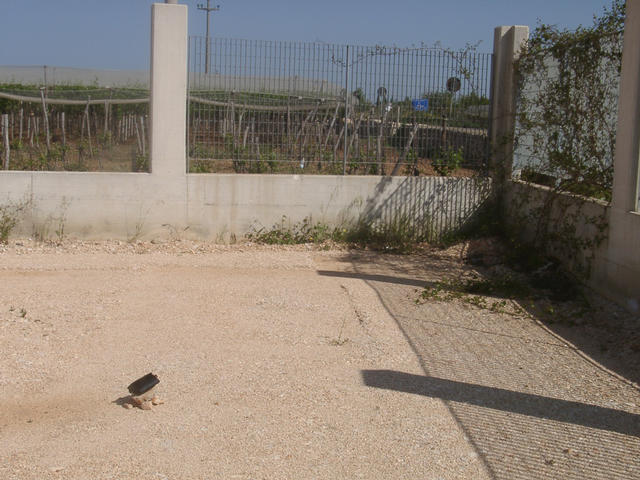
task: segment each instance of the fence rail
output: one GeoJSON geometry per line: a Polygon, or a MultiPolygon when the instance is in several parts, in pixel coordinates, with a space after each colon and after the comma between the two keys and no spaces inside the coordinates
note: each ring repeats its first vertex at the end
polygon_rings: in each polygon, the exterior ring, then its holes
{"type": "Polygon", "coordinates": [[[426,48],[366,47],[329,44],[213,39],[208,48],[210,59],[206,61],[206,39],[191,36],[189,48],[189,81],[188,142],[189,172],[279,173],[426,174],[459,172],[473,174],[484,169],[488,154],[488,113],[491,65],[491,55],[468,50],[460,52],[426,48]]]}

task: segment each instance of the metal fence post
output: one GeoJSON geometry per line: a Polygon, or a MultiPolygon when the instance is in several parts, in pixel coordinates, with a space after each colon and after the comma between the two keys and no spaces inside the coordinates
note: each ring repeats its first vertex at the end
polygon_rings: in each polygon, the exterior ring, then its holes
{"type": "Polygon", "coordinates": [[[349,47],[347,44],[346,49],[345,76],[345,101],[344,134],[343,171],[343,175],[346,175],[346,168],[348,152],[347,153],[348,137],[348,128],[349,106],[348,98],[349,94],[349,47]]]}

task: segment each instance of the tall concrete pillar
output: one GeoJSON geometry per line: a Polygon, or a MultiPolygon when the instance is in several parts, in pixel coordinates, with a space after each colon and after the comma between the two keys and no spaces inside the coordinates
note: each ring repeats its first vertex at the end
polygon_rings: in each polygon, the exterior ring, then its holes
{"type": "Polygon", "coordinates": [[[150,104],[151,126],[151,171],[152,175],[173,176],[184,176],[186,172],[186,113],[187,91],[187,49],[188,43],[187,6],[183,5],[164,3],[166,4],[152,4],[151,46],[151,89],[150,104]]]}
{"type": "Polygon", "coordinates": [[[640,234],[640,207],[639,203],[640,189],[640,167],[639,163],[640,149],[640,1],[627,1],[623,45],[622,66],[619,91],[618,110],[612,201],[610,209],[606,261],[602,271],[598,272],[599,280],[612,297],[617,299],[630,310],[636,313],[640,312],[640,234]]]}
{"type": "Polygon", "coordinates": [[[630,0],[626,5],[626,14],[623,41],[623,51],[618,108],[618,120],[614,166],[612,210],[620,210],[626,212],[637,211],[640,191],[639,184],[640,126],[640,2],[630,0]]]}
{"type": "Polygon", "coordinates": [[[522,47],[529,37],[529,26],[500,26],[495,28],[494,35],[492,92],[491,145],[491,160],[493,171],[501,176],[495,180],[501,182],[511,177],[513,157],[513,135],[515,126],[516,92],[516,81],[514,69],[514,62],[519,58],[522,47]]]}

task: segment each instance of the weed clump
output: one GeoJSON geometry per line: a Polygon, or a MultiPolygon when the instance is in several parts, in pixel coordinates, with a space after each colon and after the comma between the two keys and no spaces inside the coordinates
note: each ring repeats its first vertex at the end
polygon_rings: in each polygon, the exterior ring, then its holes
{"type": "Polygon", "coordinates": [[[320,244],[329,240],[339,241],[341,237],[344,233],[338,229],[321,222],[314,223],[311,217],[305,217],[302,221],[292,223],[284,214],[281,221],[268,229],[264,227],[257,229],[253,226],[251,231],[245,235],[248,240],[258,243],[288,245],[310,243],[320,244]]]}
{"type": "Polygon", "coordinates": [[[374,222],[362,220],[350,226],[334,227],[322,222],[314,222],[311,217],[305,217],[301,222],[292,222],[284,215],[280,222],[273,225],[270,229],[254,227],[244,236],[250,241],[258,243],[288,245],[308,243],[321,244],[330,241],[383,252],[405,254],[415,251],[422,239],[416,232],[413,224],[407,216],[399,217],[390,222],[374,222]]]}
{"type": "Polygon", "coordinates": [[[521,315],[522,309],[515,302],[531,299],[534,293],[527,281],[515,275],[506,273],[491,277],[483,278],[473,274],[470,278],[462,279],[458,278],[437,282],[433,285],[425,288],[417,301],[443,301],[447,302],[458,300],[466,304],[496,312],[503,313],[508,312],[521,315]]]}
{"type": "Polygon", "coordinates": [[[344,241],[353,245],[363,248],[369,248],[373,250],[390,253],[408,254],[416,250],[418,245],[422,240],[421,235],[417,233],[415,227],[408,216],[400,216],[389,222],[385,222],[375,223],[367,221],[360,221],[352,228],[347,230],[344,235],[344,241]]]}
{"type": "Polygon", "coordinates": [[[442,151],[438,158],[433,161],[433,167],[440,176],[447,176],[460,168],[464,161],[463,152],[463,148],[461,147],[456,150],[451,147],[443,151],[442,151]]]}
{"type": "Polygon", "coordinates": [[[18,223],[20,215],[25,211],[28,206],[28,202],[22,202],[18,203],[11,203],[4,205],[0,205],[0,244],[6,244],[12,231],[18,223]]]}

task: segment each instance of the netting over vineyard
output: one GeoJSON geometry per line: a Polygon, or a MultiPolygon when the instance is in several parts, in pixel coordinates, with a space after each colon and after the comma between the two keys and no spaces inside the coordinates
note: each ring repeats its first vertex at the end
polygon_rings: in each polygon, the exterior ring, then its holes
{"type": "Polygon", "coordinates": [[[0,85],[0,110],[2,114],[3,160],[4,169],[27,170],[129,171],[148,171],[149,93],[147,89],[131,88],[114,88],[71,86],[51,86],[39,88],[31,85],[13,84],[0,85]]]}

